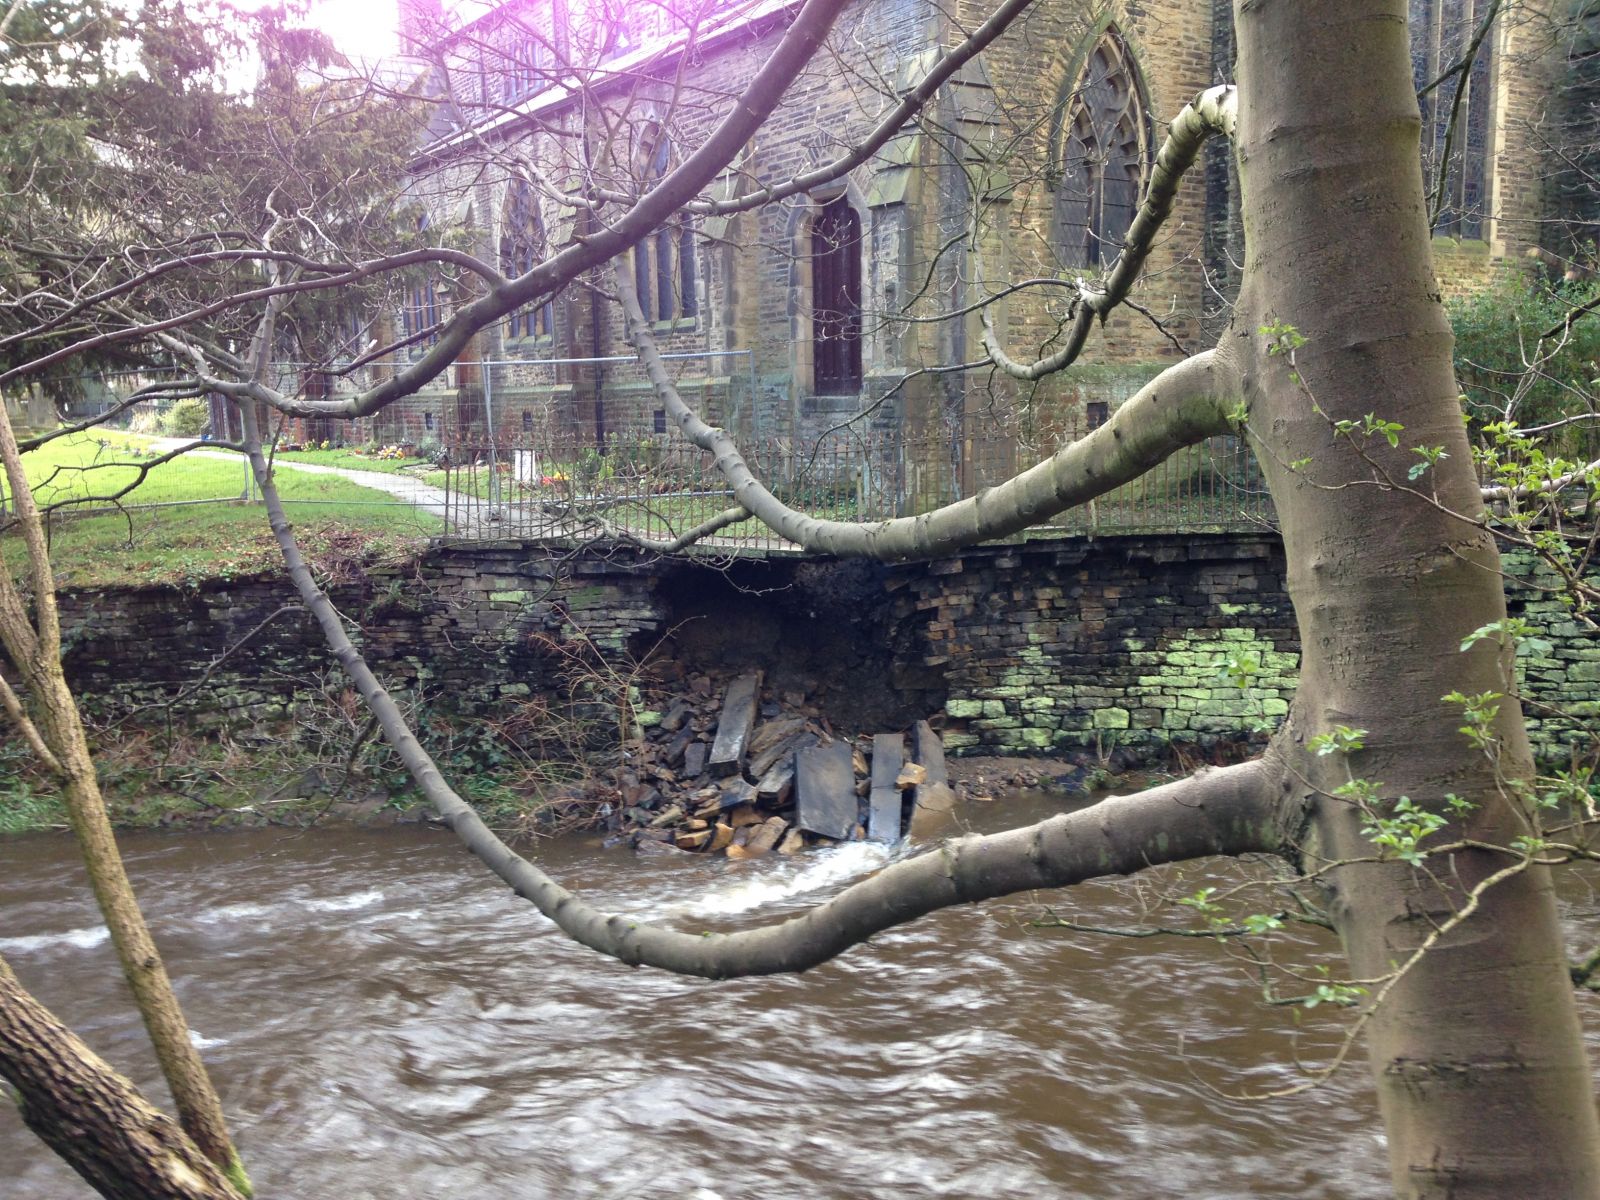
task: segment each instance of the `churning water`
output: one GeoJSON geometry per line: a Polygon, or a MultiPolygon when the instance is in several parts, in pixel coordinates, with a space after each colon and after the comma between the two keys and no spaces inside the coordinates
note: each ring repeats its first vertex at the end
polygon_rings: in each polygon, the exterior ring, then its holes
{"type": "MultiPolygon", "coordinates": [[[[713,984],[620,966],[569,943],[441,832],[326,830],[128,838],[128,862],[263,1200],[542,1200],[953,1197],[999,1200],[1045,1197],[1380,1197],[1388,1190],[1381,1136],[1362,1063],[1292,1099],[1244,1103],[1228,1096],[1295,1083],[1294,1054],[1325,1051],[1331,1028],[1314,1012],[1312,1029],[1260,1004],[1259,988],[1224,949],[1209,941],[1094,937],[1026,927],[1047,902],[1085,922],[1133,923],[1139,908],[1128,890],[1107,884],[949,911],[887,934],[804,976],[713,984]]],[[[67,840],[32,838],[0,842],[0,950],[32,991],[163,1103],[167,1102],[67,840]]],[[[861,844],[787,860],[641,859],[574,838],[537,847],[544,865],[609,908],[690,928],[728,928],[789,913],[884,863],[886,851],[861,844]]],[[[89,1191],[0,1105],[0,1196],[44,1200],[86,1197],[89,1191]]],[[[1043,815],[997,804],[981,821],[991,827],[1043,815]]]]}

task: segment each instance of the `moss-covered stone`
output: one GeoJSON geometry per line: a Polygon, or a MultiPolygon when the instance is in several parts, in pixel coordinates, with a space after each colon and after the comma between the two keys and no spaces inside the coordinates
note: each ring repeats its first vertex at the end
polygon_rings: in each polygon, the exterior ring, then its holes
{"type": "Polygon", "coordinates": [[[1129,711],[1123,708],[1111,706],[1094,710],[1091,724],[1094,729],[1101,730],[1121,730],[1128,729],[1131,724],[1131,717],[1129,711]]]}

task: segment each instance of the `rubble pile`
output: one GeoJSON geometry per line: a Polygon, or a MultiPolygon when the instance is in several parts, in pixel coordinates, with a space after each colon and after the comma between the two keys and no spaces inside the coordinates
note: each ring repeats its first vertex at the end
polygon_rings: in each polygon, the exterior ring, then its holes
{"type": "Polygon", "coordinates": [[[706,676],[692,676],[686,693],[665,704],[659,720],[633,748],[632,758],[616,770],[618,840],[629,840],[640,853],[700,852],[740,859],[864,839],[898,843],[910,827],[917,835],[948,811],[952,803],[939,736],[922,720],[906,733],[883,733],[850,739],[839,732],[799,692],[763,697],[761,672],[737,676],[720,694],[706,676]]]}

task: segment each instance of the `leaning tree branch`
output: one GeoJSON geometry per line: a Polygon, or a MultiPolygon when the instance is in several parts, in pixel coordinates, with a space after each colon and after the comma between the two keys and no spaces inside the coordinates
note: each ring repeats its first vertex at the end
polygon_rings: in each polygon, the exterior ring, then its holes
{"type": "Polygon", "coordinates": [[[52,775],[60,776],[64,773],[61,763],[45,743],[38,729],[24,708],[19,697],[5,678],[0,675],[0,707],[22,736],[30,749],[52,775]]]}
{"type": "Polygon", "coordinates": [[[1219,85],[1203,92],[1174,118],[1158,155],[1143,202],[1126,235],[1121,253],[1103,280],[1093,284],[1081,279],[1077,283],[1079,298],[1065,344],[1053,354],[1028,364],[1018,362],[1003,349],[987,309],[982,316],[982,343],[997,367],[1013,378],[1031,382],[1065,368],[1079,357],[1096,317],[1102,321],[1130,293],[1154,244],[1155,236],[1170,215],[1180,181],[1198,157],[1206,141],[1216,133],[1232,138],[1236,120],[1236,90],[1233,85],[1219,85]]]}
{"type": "Polygon", "coordinates": [[[1040,888],[1060,887],[1094,878],[1135,873],[1151,865],[1207,856],[1278,852],[1285,842],[1279,822],[1280,766],[1275,756],[1200,773],[1187,779],[999,835],[971,836],[943,844],[937,851],[894,864],[801,916],[765,928],[724,935],[691,934],[649,926],[590,906],[504,844],[448,783],[351,640],[337,611],[301,555],[263,453],[255,412],[244,409],[247,449],[286,567],[302,599],[317,620],[337,661],[346,670],[418,787],[457,837],[501,879],[576,941],[633,965],[646,965],[709,979],[807,970],[884,930],[944,907],[1040,888]]]}
{"type": "Polygon", "coordinates": [[[77,704],[64,676],[59,615],[41,515],[31,492],[10,420],[0,405],[0,463],[9,482],[27,556],[33,613],[30,624],[8,570],[0,569],[0,636],[27,690],[37,733],[54,760],[62,795],[98,907],[175,1102],[183,1129],[242,1195],[250,1195],[251,1187],[230,1137],[217,1093],[189,1036],[188,1027],[164,963],[142,914],[115,840],[77,704]]]}
{"type": "Polygon", "coordinates": [[[711,454],[739,504],[783,537],[810,550],[889,561],[933,557],[975,542],[1011,535],[1135,479],[1178,450],[1229,430],[1228,402],[1241,388],[1231,363],[1219,347],[1169,367],[1118,408],[1106,424],[1007,482],[923,515],[864,524],[819,519],[783,503],[756,478],[728,433],[705,423],[678,394],[640,308],[630,271],[619,269],[613,273],[626,318],[627,332],[665,410],[694,445],[711,454]]]}
{"type": "Polygon", "coordinates": [[[240,1196],[217,1167],[208,1160],[175,1122],[151,1104],[139,1091],[25,990],[4,960],[0,958],[0,1076],[14,1088],[21,1120],[100,1194],[146,1200],[239,1200],[240,1196]]]}

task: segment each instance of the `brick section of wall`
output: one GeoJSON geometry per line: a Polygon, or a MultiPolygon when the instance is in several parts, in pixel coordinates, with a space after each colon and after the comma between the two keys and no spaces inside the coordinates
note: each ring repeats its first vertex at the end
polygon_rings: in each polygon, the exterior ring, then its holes
{"type": "MultiPolygon", "coordinates": [[[[546,552],[517,544],[435,551],[408,573],[378,573],[335,589],[335,602],[362,625],[366,652],[379,673],[437,705],[468,714],[490,714],[508,701],[558,693],[562,684],[550,644],[587,634],[603,654],[642,653],[670,634],[677,639],[664,653],[700,668],[762,666],[776,687],[828,680],[820,700],[846,727],[897,726],[944,709],[946,743],[954,753],[1039,754],[1089,748],[1155,752],[1169,744],[1239,737],[1278,721],[1292,697],[1299,655],[1278,541],[1266,535],[1045,540],[969,550],[959,557],[894,567],[800,559],[738,560],[714,568],[691,560],[651,560],[618,553],[569,557],[555,579],[546,552]],[[1243,688],[1228,673],[1229,662],[1246,662],[1255,672],[1243,688]]],[[[160,702],[193,685],[216,659],[283,605],[292,607],[232,653],[180,707],[185,722],[235,727],[290,714],[298,695],[344,689],[315,627],[283,582],[257,579],[201,591],[140,589],[64,595],[70,677],[101,717],[160,702]]],[[[1546,592],[1513,587],[1511,613],[1532,619],[1552,645],[1525,664],[1529,695],[1561,707],[1560,717],[1530,705],[1530,729],[1543,757],[1558,760],[1587,735],[1579,722],[1600,716],[1600,645],[1546,592]]]]}

